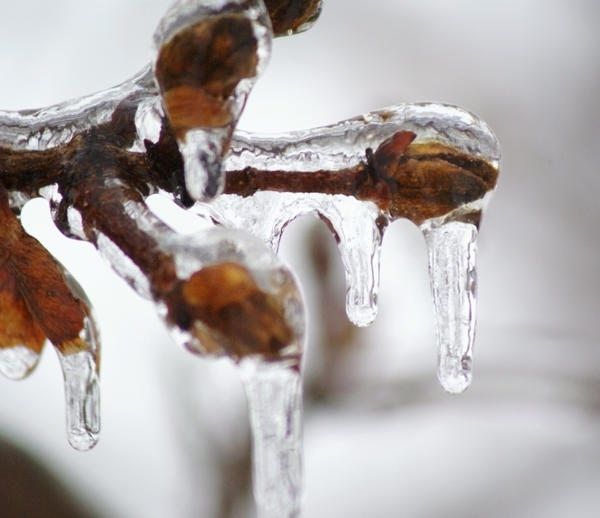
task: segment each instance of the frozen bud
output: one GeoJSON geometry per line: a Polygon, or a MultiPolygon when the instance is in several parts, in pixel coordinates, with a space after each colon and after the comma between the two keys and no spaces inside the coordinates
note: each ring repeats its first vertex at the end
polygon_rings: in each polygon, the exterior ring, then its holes
{"type": "Polygon", "coordinates": [[[212,2],[178,2],[166,15],[155,34],[156,56],[154,63],[154,71],[167,117],[175,133],[184,163],[186,189],[191,197],[198,200],[211,199],[221,192],[224,182],[221,162],[228,149],[231,136],[254,81],[261,71],[270,52],[271,34],[267,16],[261,3],[257,2],[234,2],[218,7],[212,2]]]}
{"type": "Polygon", "coordinates": [[[190,236],[176,236],[170,246],[174,256],[179,280],[169,294],[162,300],[163,311],[177,341],[189,349],[200,354],[226,355],[237,361],[249,357],[261,358],[268,361],[282,361],[299,366],[304,331],[304,310],[299,290],[290,272],[266,245],[242,232],[215,228],[208,231],[190,236]]]}
{"type": "Polygon", "coordinates": [[[264,2],[272,22],[274,36],[290,35],[302,32],[309,29],[314,23],[320,15],[322,7],[322,0],[264,0],[264,2]]]}

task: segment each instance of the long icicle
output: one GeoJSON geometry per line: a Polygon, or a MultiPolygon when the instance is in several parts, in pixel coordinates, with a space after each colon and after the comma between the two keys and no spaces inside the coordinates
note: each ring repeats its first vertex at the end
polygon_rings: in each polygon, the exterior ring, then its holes
{"type": "Polygon", "coordinates": [[[250,359],[243,367],[242,377],[248,402],[253,444],[253,488],[259,518],[295,518],[299,516],[301,504],[302,490],[302,383],[300,371],[284,364],[259,362],[250,359]]]}
{"type": "Polygon", "coordinates": [[[422,226],[428,248],[430,279],[436,317],[436,332],[438,351],[438,377],[445,390],[450,393],[462,393],[470,384],[471,380],[472,350],[475,336],[476,318],[476,295],[477,285],[476,262],[476,240],[478,232],[475,224],[452,221],[438,225],[432,224],[422,226]]]}
{"type": "Polygon", "coordinates": [[[64,353],[57,349],[60,364],[63,372],[65,392],[67,434],[70,445],[77,450],[84,451],[90,450],[97,443],[100,431],[100,391],[97,360],[98,356],[98,334],[92,318],[86,316],[81,336],[81,343],[87,345],[87,349],[83,349],[76,352],[64,353]]]}

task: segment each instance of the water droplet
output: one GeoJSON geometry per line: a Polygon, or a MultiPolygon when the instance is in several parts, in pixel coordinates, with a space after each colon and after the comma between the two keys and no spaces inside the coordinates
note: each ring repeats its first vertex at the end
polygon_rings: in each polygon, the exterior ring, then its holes
{"type": "Polygon", "coordinates": [[[438,377],[445,390],[451,393],[460,393],[470,385],[472,376],[471,369],[473,344],[475,339],[477,278],[476,273],[476,248],[477,228],[473,224],[456,221],[439,224],[426,224],[422,226],[428,248],[430,279],[436,316],[436,333],[438,349],[438,377]]]}

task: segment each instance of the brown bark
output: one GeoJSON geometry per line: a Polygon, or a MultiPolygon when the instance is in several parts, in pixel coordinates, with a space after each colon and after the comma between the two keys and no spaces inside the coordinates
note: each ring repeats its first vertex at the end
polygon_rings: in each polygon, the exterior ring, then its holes
{"type": "Polygon", "coordinates": [[[299,172],[289,171],[263,171],[249,167],[242,170],[227,172],[225,193],[249,196],[258,191],[309,193],[343,194],[367,201],[373,201],[393,219],[406,218],[418,224],[430,218],[443,216],[462,205],[480,199],[495,186],[498,170],[484,160],[464,154],[449,146],[434,142],[413,143],[414,133],[400,130],[379,146],[375,152],[370,149],[365,149],[365,160],[356,166],[344,170],[299,172]]]}

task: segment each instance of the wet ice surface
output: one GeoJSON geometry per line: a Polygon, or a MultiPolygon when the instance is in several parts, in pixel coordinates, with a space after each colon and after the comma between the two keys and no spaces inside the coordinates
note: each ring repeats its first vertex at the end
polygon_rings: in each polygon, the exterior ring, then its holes
{"type": "MultiPolygon", "coordinates": [[[[282,360],[291,359],[296,361],[302,353],[305,330],[305,321],[303,301],[294,277],[281,260],[264,244],[256,238],[244,232],[220,227],[216,227],[186,235],[173,234],[164,241],[164,248],[174,255],[177,276],[181,279],[186,279],[206,266],[231,263],[236,263],[246,268],[259,288],[268,294],[273,296],[281,303],[286,321],[291,331],[291,342],[281,349],[280,356],[282,360]]],[[[197,337],[173,324],[169,324],[175,341],[181,345],[201,354],[205,353],[205,346],[197,337]]],[[[159,301],[158,306],[159,314],[166,315],[166,308],[159,301]]],[[[218,335],[214,338],[218,343],[218,335]]]]}
{"type": "MultiPolygon", "coordinates": [[[[188,235],[173,235],[166,246],[175,255],[177,275],[185,280],[205,266],[234,262],[247,268],[260,288],[280,301],[283,307],[286,321],[292,330],[291,342],[282,348],[277,359],[266,361],[259,355],[241,360],[242,378],[246,391],[253,442],[252,460],[254,477],[253,483],[259,518],[298,517],[302,492],[302,447],[301,440],[302,418],[302,383],[300,369],[305,330],[304,303],[293,278],[271,249],[256,238],[240,231],[216,227],[188,235]]],[[[206,355],[208,346],[196,334],[171,325],[171,333],[175,341],[193,352],[206,355]]],[[[207,330],[212,341],[219,343],[220,335],[207,330]]],[[[166,309],[159,302],[159,313],[166,314],[166,309]]]]}
{"type": "Polygon", "coordinates": [[[302,381],[299,371],[280,364],[261,364],[251,360],[241,365],[243,382],[247,398],[252,436],[253,474],[253,490],[259,518],[299,518],[302,493],[302,381]]]}
{"type": "Polygon", "coordinates": [[[350,167],[364,161],[366,148],[374,150],[383,142],[398,131],[413,131],[417,135],[415,142],[434,141],[449,145],[459,151],[488,160],[493,165],[497,166],[500,156],[500,146],[490,127],[476,115],[458,106],[439,103],[408,103],[393,105],[333,124],[310,129],[282,133],[261,135],[238,130],[232,139],[231,150],[225,162],[226,170],[240,170],[250,165],[261,170],[301,171],[338,170],[350,167]]]}
{"type": "MultiPolygon", "coordinates": [[[[366,149],[374,149],[399,130],[416,131],[418,141],[435,140],[498,165],[498,144],[487,126],[471,114],[456,107],[428,104],[395,106],[324,128],[268,137],[239,133],[232,144],[230,155],[222,167],[219,158],[228,138],[227,131],[190,131],[188,141],[179,143],[184,159],[186,184],[193,197],[206,197],[207,186],[215,184],[222,171],[251,167],[291,172],[347,169],[365,161],[366,149]],[[201,168],[219,170],[213,176],[194,169],[201,158],[201,168]]],[[[260,192],[250,196],[223,195],[210,204],[197,203],[191,211],[228,227],[250,231],[277,251],[285,227],[300,215],[313,214],[326,221],[335,235],[346,277],[346,308],[349,319],[358,326],[368,326],[376,317],[381,247],[388,216],[372,202],[345,195],[314,193],[260,192]]],[[[301,381],[299,372],[280,364],[261,365],[252,375],[244,375],[253,435],[254,491],[261,518],[281,516],[298,517],[302,492],[301,381]]],[[[455,221],[437,227],[425,224],[437,321],[440,383],[450,393],[462,392],[470,383],[475,321],[475,226],[455,221]]],[[[186,279],[204,266],[230,260],[246,265],[260,287],[283,299],[289,321],[293,323],[295,341],[282,351],[282,359],[300,356],[304,324],[300,297],[289,275],[270,250],[240,233],[216,227],[196,236],[175,236],[143,207],[129,204],[127,213],[136,219],[140,230],[156,238],[159,248],[174,255],[178,278],[186,279]]],[[[96,443],[99,430],[99,388],[93,352],[89,351],[60,357],[65,380],[69,442],[77,449],[87,450],[96,443]]],[[[96,235],[96,246],[117,272],[144,297],[152,296],[144,275],[105,235],[96,235]]],[[[146,100],[136,114],[138,130],[137,149],[145,136],[156,139],[160,111],[155,103],[146,100]]],[[[24,146],[36,150],[62,143],[82,128],[68,129],[61,120],[58,124],[59,136],[31,134],[24,146]]],[[[197,337],[171,324],[172,338],[192,351],[205,355],[207,348],[197,337]]],[[[144,79],[126,83],[117,94],[123,98],[135,94],[150,99],[154,92],[144,79]]],[[[80,217],[69,213],[70,232],[84,238],[80,217]]],[[[97,121],[107,120],[116,103],[111,99],[95,116],[97,121]]],[[[158,303],[159,314],[166,317],[166,309],[158,303]]]]}
{"type": "MultiPolygon", "coordinates": [[[[252,167],[265,170],[300,171],[337,170],[354,166],[364,161],[367,149],[373,149],[400,129],[417,133],[416,141],[434,140],[498,165],[499,155],[498,143],[488,126],[473,114],[454,106],[428,103],[396,105],[325,127],[270,136],[259,136],[239,131],[234,135],[230,151],[223,166],[220,160],[252,84],[252,80],[243,80],[233,94],[232,109],[235,113],[231,127],[214,129],[196,128],[187,132],[187,138],[179,142],[184,161],[186,186],[193,198],[211,197],[221,190],[224,171],[252,167]]],[[[259,193],[245,198],[223,195],[211,205],[198,204],[193,210],[225,225],[251,231],[277,249],[283,231],[288,223],[302,214],[316,214],[329,224],[337,239],[347,281],[346,306],[349,319],[358,326],[370,325],[377,313],[377,295],[379,287],[379,266],[385,214],[370,202],[359,201],[350,196],[303,193],[259,193]]],[[[75,133],[108,120],[117,104],[124,99],[142,100],[135,119],[138,131],[137,150],[144,138],[157,139],[161,110],[156,101],[156,89],[150,68],[146,68],[134,78],[106,92],[32,112],[0,112],[1,142],[18,148],[43,149],[67,142],[75,133]]],[[[458,391],[461,384],[468,385],[466,372],[472,345],[465,345],[464,336],[474,337],[472,330],[465,333],[441,329],[443,322],[450,323],[452,319],[438,318],[438,337],[447,344],[439,350],[463,350],[462,367],[446,365],[440,372],[443,386],[451,392],[458,391]],[[452,369],[458,369],[456,376],[446,376],[452,369]],[[464,379],[461,383],[449,381],[451,377],[464,379]]],[[[167,14],[155,37],[158,45],[192,17],[203,18],[223,6],[218,3],[202,9],[183,3],[167,14]]],[[[149,289],[142,276],[105,236],[99,236],[98,245],[119,273],[127,278],[142,295],[148,297],[149,289]]],[[[240,8],[252,21],[259,44],[260,72],[269,56],[270,33],[264,26],[263,14],[252,2],[240,8]]],[[[460,317],[466,327],[474,327],[475,312],[471,311],[471,323],[460,317]]],[[[440,354],[442,364],[456,355],[440,354]]],[[[443,304],[436,302],[436,312],[444,312],[443,304]]],[[[441,251],[437,256],[438,271],[441,267],[441,251]]],[[[474,308],[474,292],[470,304],[474,308]]]]}

